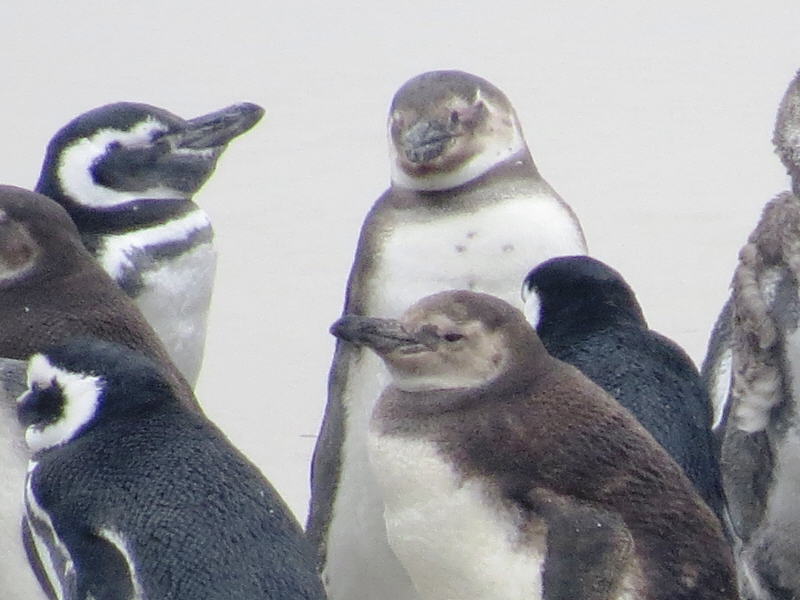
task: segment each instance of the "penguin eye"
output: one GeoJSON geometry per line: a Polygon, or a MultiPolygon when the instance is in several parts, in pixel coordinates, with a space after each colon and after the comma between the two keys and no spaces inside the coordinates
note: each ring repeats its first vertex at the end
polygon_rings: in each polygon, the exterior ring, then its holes
{"type": "Polygon", "coordinates": [[[460,116],[458,111],[454,110],[453,110],[450,115],[450,121],[451,125],[456,125],[458,124],[460,120],[460,116]]]}
{"type": "Polygon", "coordinates": [[[461,334],[457,333],[446,333],[443,337],[444,340],[448,342],[455,342],[460,340],[464,338],[465,337],[461,334]]]}

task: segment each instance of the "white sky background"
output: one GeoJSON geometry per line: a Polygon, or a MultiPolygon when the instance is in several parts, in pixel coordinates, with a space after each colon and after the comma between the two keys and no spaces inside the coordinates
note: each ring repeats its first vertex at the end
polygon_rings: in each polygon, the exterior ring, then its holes
{"type": "Polygon", "coordinates": [[[344,287],[362,218],[389,181],[384,119],[393,93],[408,78],[430,69],[457,68],[485,77],[505,91],[519,114],[533,157],[545,179],[572,205],[582,222],[592,254],[617,268],[635,289],[651,326],[681,344],[699,364],[711,327],[724,300],[738,251],[756,222],[763,204],[788,185],[784,170],[772,149],[771,136],[777,105],[800,62],[800,4],[796,1],[699,3],[695,1],[591,3],[584,0],[453,2],[449,1],[297,2],[95,1],[17,2],[0,6],[0,71],[3,75],[0,110],[0,182],[31,188],[35,184],[46,144],[55,131],[80,112],[118,100],[148,102],[189,118],[241,101],[261,103],[269,113],[255,129],[231,144],[210,181],[196,198],[213,219],[220,258],[205,366],[197,393],[209,416],[261,467],[303,522],[306,513],[308,465],[325,399],[326,377],[334,342],[326,331],[341,311],[344,287]]]}

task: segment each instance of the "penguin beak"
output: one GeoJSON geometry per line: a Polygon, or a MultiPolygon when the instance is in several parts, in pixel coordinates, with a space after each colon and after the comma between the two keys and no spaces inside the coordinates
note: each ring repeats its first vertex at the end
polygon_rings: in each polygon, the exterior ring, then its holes
{"type": "Polygon", "coordinates": [[[331,326],[330,332],[336,337],[359,346],[365,346],[370,348],[380,355],[385,355],[395,352],[407,354],[430,350],[430,346],[405,330],[401,322],[393,319],[384,319],[353,315],[345,315],[331,326]]]}
{"type": "Polygon", "coordinates": [[[229,141],[252,128],[264,115],[264,109],[253,103],[242,103],[227,107],[218,111],[187,121],[187,127],[179,132],[175,133],[174,143],[176,147],[191,149],[201,149],[218,147],[226,145],[229,141]]]}
{"type": "Polygon", "coordinates": [[[402,135],[401,142],[404,155],[411,163],[420,164],[430,162],[445,152],[450,142],[457,135],[449,129],[447,125],[438,120],[421,121],[412,126],[406,133],[402,135]]]}

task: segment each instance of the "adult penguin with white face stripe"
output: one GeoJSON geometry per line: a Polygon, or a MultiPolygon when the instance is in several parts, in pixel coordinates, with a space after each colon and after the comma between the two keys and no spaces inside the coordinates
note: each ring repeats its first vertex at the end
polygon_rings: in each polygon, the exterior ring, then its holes
{"type": "Polygon", "coordinates": [[[107,273],[130,295],[167,348],[173,362],[193,386],[196,382],[202,362],[208,314],[215,273],[216,261],[211,223],[206,213],[191,199],[211,175],[229,141],[253,127],[263,115],[262,107],[244,102],[188,121],[157,107],[124,101],[99,107],[79,116],[62,128],[50,141],[36,190],[63,205],[77,225],[84,243],[107,273]]]}
{"type": "Polygon", "coordinates": [[[210,421],[183,406],[152,361],[120,345],[89,339],[77,339],[31,357],[28,368],[28,391],[19,398],[18,413],[32,456],[25,488],[26,517],[30,526],[30,551],[38,557],[44,577],[59,599],[122,598],[189,600],[240,600],[245,599],[324,600],[324,592],[315,569],[311,550],[291,512],[268,482],[210,421]]]}
{"type": "MultiPolygon", "coordinates": [[[[492,294],[520,307],[519,286],[530,267],[554,256],[587,252],[583,234],[575,214],[539,174],[527,146],[515,111],[503,92],[484,79],[459,71],[431,71],[411,79],[397,91],[389,111],[388,128],[392,185],[377,201],[365,219],[348,283],[344,313],[371,316],[396,317],[423,296],[450,289],[468,289],[492,294]]],[[[328,403],[314,454],[310,513],[306,532],[318,551],[327,589],[332,600],[416,599],[414,587],[388,546],[383,521],[384,505],[367,460],[366,441],[369,414],[387,379],[384,366],[376,357],[347,342],[339,340],[330,373],[328,403]]]]}

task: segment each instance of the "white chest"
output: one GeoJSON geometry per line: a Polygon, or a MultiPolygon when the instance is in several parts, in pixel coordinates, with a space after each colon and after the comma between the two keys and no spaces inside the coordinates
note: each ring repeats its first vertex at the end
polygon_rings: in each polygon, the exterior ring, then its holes
{"type": "Polygon", "coordinates": [[[104,270],[117,281],[123,274],[126,269],[136,268],[136,257],[149,249],[172,243],[181,243],[197,232],[212,227],[206,213],[198,208],[182,216],[154,226],[111,235],[103,236],[103,243],[97,258],[104,270]]]}
{"type": "Polygon", "coordinates": [[[216,264],[216,251],[210,242],[196,246],[189,251],[161,264],[155,269],[142,273],[144,288],[135,299],[137,305],[166,348],[172,360],[190,384],[195,385],[201,368],[206,336],[208,313],[212,295],[216,264]]]}
{"type": "Polygon", "coordinates": [[[385,525],[390,546],[410,576],[421,598],[425,600],[533,600],[542,596],[541,573],[545,555],[545,527],[540,539],[523,543],[519,535],[520,516],[501,503],[482,480],[474,479],[461,480],[450,465],[445,462],[431,443],[370,433],[368,440],[369,457],[383,494],[385,525]]]}
{"type": "Polygon", "coordinates": [[[520,290],[523,279],[530,269],[553,256],[582,254],[586,252],[579,226],[567,209],[549,196],[509,200],[491,205],[474,212],[447,216],[428,222],[405,224],[392,231],[385,240],[370,290],[369,314],[384,317],[396,317],[412,304],[424,296],[450,289],[468,289],[495,295],[521,308],[520,290]]]}

